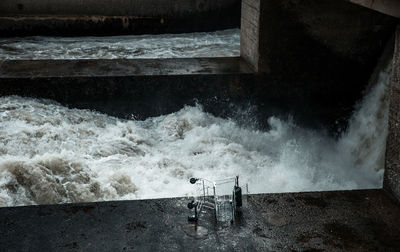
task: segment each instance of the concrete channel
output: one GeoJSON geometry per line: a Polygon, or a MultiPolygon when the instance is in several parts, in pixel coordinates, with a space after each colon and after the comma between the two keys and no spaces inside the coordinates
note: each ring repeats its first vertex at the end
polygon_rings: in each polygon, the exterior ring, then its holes
{"type": "Polygon", "coordinates": [[[297,121],[308,127],[326,127],[333,135],[339,127],[346,127],[352,108],[360,98],[377,63],[386,48],[393,57],[392,82],[390,97],[389,135],[387,142],[384,183],[381,189],[367,190],[249,195],[244,197],[244,205],[240,216],[233,224],[216,222],[211,211],[203,212],[197,224],[188,223],[187,198],[103,202],[0,208],[0,250],[5,251],[299,251],[398,251],[400,244],[400,62],[400,29],[397,9],[388,12],[379,4],[379,12],[350,2],[355,2],[368,7],[366,1],[308,0],[178,1],[143,1],[129,1],[129,6],[123,9],[116,7],[127,3],[121,0],[110,9],[106,1],[61,1],[57,7],[51,8],[49,1],[5,0],[0,3],[0,36],[13,36],[51,34],[56,35],[108,34],[118,33],[140,34],[152,27],[150,33],[181,32],[222,29],[241,25],[241,56],[236,58],[100,60],[48,60],[0,61],[0,96],[15,95],[54,99],[69,107],[94,109],[114,116],[144,118],[170,113],[196,101],[205,103],[205,110],[219,116],[229,116],[229,103],[244,104],[252,102],[258,105],[260,119],[276,113],[294,114],[297,121]]]}

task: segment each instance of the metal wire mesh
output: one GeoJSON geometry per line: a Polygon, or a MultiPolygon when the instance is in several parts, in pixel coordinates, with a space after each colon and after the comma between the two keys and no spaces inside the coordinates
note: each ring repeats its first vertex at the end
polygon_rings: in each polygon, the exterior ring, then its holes
{"type": "Polygon", "coordinates": [[[235,216],[235,208],[236,206],[234,189],[238,178],[230,178],[212,181],[206,179],[198,178],[192,178],[190,182],[195,185],[195,190],[194,199],[193,203],[196,203],[195,214],[194,219],[197,219],[198,215],[203,210],[201,209],[206,208],[214,210],[216,219],[218,221],[233,221],[235,216]]]}
{"type": "Polygon", "coordinates": [[[234,220],[234,206],[235,208],[234,202],[233,189],[235,185],[235,178],[230,178],[226,179],[220,180],[215,181],[215,209],[216,217],[217,221],[229,221],[234,220]]]}

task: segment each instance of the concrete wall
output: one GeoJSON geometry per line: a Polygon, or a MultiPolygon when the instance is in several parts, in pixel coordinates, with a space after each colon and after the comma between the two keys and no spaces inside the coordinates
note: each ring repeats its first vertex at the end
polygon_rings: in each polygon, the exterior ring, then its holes
{"type": "Polygon", "coordinates": [[[261,6],[260,0],[242,0],[241,28],[241,57],[245,59],[254,69],[257,73],[259,69],[259,63],[260,29],[260,4],[261,6]]]}
{"type": "Polygon", "coordinates": [[[395,17],[400,18],[400,1],[396,0],[349,0],[349,1],[360,5],[365,7],[370,8],[375,10],[395,17]]]}
{"type": "Polygon", "coordinates": [[[0,36],[59,35],[65,36],[78,35],[140,34],[149,33],[175,33],[199,31],[209,31],[232,28],[240,26],[240,0],[119,0],[73,0],[69,1],[59,0],[0,0],[0,36]]]}
{"type": "Polygon", "coordinates": [[[318,68],[324,68],[329,64],[320,64],[323,56],[324,62],[336,64],[338,60],[357,63],[363,65],[374,65],[383,47],[393,32],[396,20],[368,9],[355,5],[344,0],[301,0],[297,1],[283,0],[242,0],[242,56],[256,63],[254,67],[259,68],[261,72],[271,72],[275,73],[287,71],[308,72],[314,75],[318,75],[311,66],[318,68]]]}
{"type": "Polygon", "coordinates": [[[85,15],[116,16],[133,16],[142,17],[165,16],[172,16],[192,14],[198,12],[207,12],[225,8],[237,4],[237,0],[147,0],[67,0],[69,1],[61,0],[2,0],[0,3],[0,15],[72,15],[70,16],[85,15]]]}
{"type": "Polygon", "coordinates": [[[390,94],[390,103],[389,126],[389,134],[387,140],[386,156],[385,169],[384,188],[390,192],[400,200],[400,26],[397,26],[395,50],[393,64],[392,84],[390,94]]]}
{"type": "MultiPolygon", "coordinates": [[[[352,113],[354,104],[366,86],[380,55],[383,53],[385,46],[392,38],[398,20],[346,1],[328,0],[324,1],[316,0],[283,1],[275,0],[242,0],[242,24],[241,55],[261,76],[259,85],[264,86],[264,95],[259,95],[270,102],[276,99],[276,104],[296,108],[296,113],[302,107],[321,121],[328,122],[332,120],[343,121],[352,113]]],[[[390,110],[389,133],[387,141],[384,188],[400,199],[400,26],[397,26],[395,55],[394,55],[390,110]]],[[[387,1],[385,6],[394,6],[390,13],[400,13],[400,2],[387,1]]],[[[372,1],[370,7],[377,7],[382,1],[372,1]]],[[[369,1],[354,1],[364,5],[369,1]]]]}
{"type": "Polygon", "coordinates": [[[339,128],[346,127],[346,122],[352,112],[355,102],[361,98],[362,92],[366,86],[377,61],[394,32],[397,19],[366,8],[356,5],[345,0],[243,0],[242,4],[241,55],[263,77],[260,85],[264,85],[265,99],[277,105],[285,106],[295,114],[300,109],[314,115],[319,120],[331,125],[338,124],[339,128]],[[327,113],[322,111],[329,111],[333,113],[327,113]],[[336,107],[336,112],[331,110],[336,107]]]}
{"type": "Polygon", "coordinates": [[[192,59],[163,59],[75,60],[41,60],[37,61],[21,60],[0,62],[0,96],[17,95],[21,96],[51,99],[68,106],[76,108],[96,110],[114,116],[125,118],[145,119],[149,117],[158,116],[175,112],[181,109],[186,105],[194,105],[198,102],[203,105],[204,110],[218,116],[235,118],[237,111],[242,103],[247,105],[253,99],[252,95],[259,92],[254,91],[255,81],[250,69],[238,58],[230,58],[192,59]]]}

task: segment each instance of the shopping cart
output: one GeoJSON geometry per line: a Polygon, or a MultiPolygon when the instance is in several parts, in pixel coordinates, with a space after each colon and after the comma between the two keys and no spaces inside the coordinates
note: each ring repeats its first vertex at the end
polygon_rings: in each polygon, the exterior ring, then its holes
{"type": "Polygon", "coordinates": [[[215,217],[217,221],[229,221],[234,222],[237,211],[242,205],[242,191],[240,186],[239,188],[239,176],[236,177],[212,181],[202,178],[191,178],[189,183],[196,185],[196,191],[197,197],[192,199],[187,205],[194,213],[188,217],[188,221],[197,221],[203,208],[213,210],[215,213],[215,217]]]}

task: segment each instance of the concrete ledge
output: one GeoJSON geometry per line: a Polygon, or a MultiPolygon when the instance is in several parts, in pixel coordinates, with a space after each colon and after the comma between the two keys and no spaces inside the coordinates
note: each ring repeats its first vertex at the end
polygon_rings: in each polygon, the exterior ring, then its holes
{"type": "MultiPolygon", "coordinates": [[[[49,60],[27,61],[0,61],[0,96],[15,95],[30,97],[51,99],[73,108],[96,110],[116,117],[143,119],[152,116],[158,116],[178,111],[186,105],[202,104],[205,111],[221,117],[231,117],[240,123],[243,118],[238,114],[238,110],[247,110],[252,107],[251,116],[260,128],[269,128],[268,117],[275,116],[286,118],[290,114],[299,125],[314,128],[326,127],[334,133],[346,122],[346,113],[351,112],[355,99],[351,99],[349,89],[344,95],[342,91],[351,81],[340,83],[333,81],[326,83],[317,82],[313,85],[303,86],[255,74],[241,58],[205,58],[201,59],[172,59],[112,60],[49,60]],[[341,118],[341,124],[336,123],[341,118]]],[[[249,122],[243,121],[246,126],[249,122]]]]}
{"type": "MultiPolygon", "coordinates": [[[[95,110],[123,118],[129,118],[144,119],[151,116],[158,116],[178,111],[185,105],[194,105],[197,101],[204,106],[205,111],[210,112],[218,116],[226,116],[231,102],[236,104],[247,103],[253,95],[254,86],[256,86],[252,72],[240,58],[205,58],[201,59],[172,59],[114,60],[50,60],[28,61],[6,61],[0,62],[0,96],[13,95],[52,99],[70,107],[95,110]]],[[[234,109],[230,109],[231,113],[235,113],[234,109]]]]}
{"type": "Polygon", "coordinates": [[[9,208],[0,208],[0,243],[3,249],[10,251],[187,251],[199,249],[205,251],[352,251],[396,251],[400,246],[400,206],[382,190],[364,190],[356,191],[321,192],[253,195],[244,198],[242,214],[234,224],[215,222],[211,211],[203,213],[197,225],[187,223],[188,210],[186,206],[188,200],[183,198],[150,200],[75,204],[65,205],[19,207],[9,208]]]}
{"type": "Polygon", "coordinates": [[[167,59],[120,59],[70,60],[12,60],[0,61],[0,79],[7,78],[28,78],[51,77],[84,77],[127,76],[176,75],[235,74],[248,74],[253,72],[248,65],[238,57],[232,57],[224,58],[189,58],[167,59]]]}

